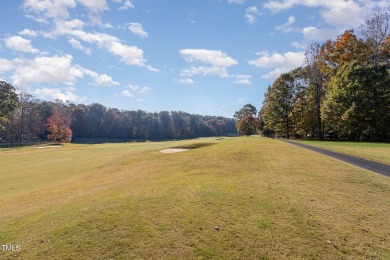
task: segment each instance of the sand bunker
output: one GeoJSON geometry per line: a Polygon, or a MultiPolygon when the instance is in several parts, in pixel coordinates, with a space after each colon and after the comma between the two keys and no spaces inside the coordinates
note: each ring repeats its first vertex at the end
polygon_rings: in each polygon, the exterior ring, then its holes
{"type": "Polygon", "coordinates": [[[175,153],[182,152],[190,150],[191,149],[177,148],[171,148],[169,149],[164,149],[159,151],[162,153],[175,153]]]}
{"type": "Polygon", "coordinates": [[[42,146],[34,147],[37,149],[54,148],[60,147],[63,145],[50,145],[48,146],[42,146]]]}

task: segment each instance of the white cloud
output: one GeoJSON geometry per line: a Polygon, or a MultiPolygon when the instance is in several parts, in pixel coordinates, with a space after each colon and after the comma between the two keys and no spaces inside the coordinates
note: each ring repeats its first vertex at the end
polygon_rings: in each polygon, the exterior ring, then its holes
{"type": "Polygon", "coordinates": [[[182,84],[188,84],[188,85],[196,83],[195,82],[195,81],[189,78],[184,78],[186,79],[179,79],[178,82],[182,84]]]}
{"type": "Polygon", "coordinates": [[[0,73],[2,73],[10,71],[14,68],[14,66],[12,62],[6,59],[4,59],[0,58],[0,73]]]}
{"type": "Polygon", "coordinates": [[[108,34],[102,33],[91,33],[85,32],[81,30],[72,30],[70,34],[85,42],[97,44],[98,47],[104,48],[112,54],[116,56],[120,57],[121,61],[128,65],[133,65],[146,68],[151,71],[156,72],[158,70],[146,64],[146,60],[143,57],[143,50],[135,46],[129,46],[121,43],[117,37],[108,34]]]}
{"type": "Polygon", "coordinates": [[[71,102],[75,102],[79,100],[81,100],[82,99],[75,94],[74,94],[72,90],[67,90],[64,92],[61,91],[61,89],[55,88],[50,89],[48,88],[40,88],[42,89],[37,89],[34,91],[34,95],[41,99],[50,99],[54,100],[56,99],[60,100],[64,102],[68,101],[71,102]]]}
{"type": "Polygon", "coordinates": [[[303,35],[303,41],[301,42],[293,42],[291,45],[296,48],[302,49],[306,49],[312,42],[323,42],[329,39],[333,39],[334,38],[342,32],[335,29],[326,28],[328,29],[313,27],[315,26],[310,26],[302,29],[301,32],[303,35]]]}
{"type": "Polygon", "coordinates": [[[194,49],[183,49],[179,51],[179,52],[185,61],[191,63],[203,63],[210,66],[192,66],[188,69],[183,69],[180,75],[187,77],[191,77],[197,75],[216,75],[222,77],[227,77],[228,75],[227,68],[237,64],[237,61],[218,50],[194,49]]]}
{"type": "Polygon", "coordinates": [[[39,52],[39,50],[32,47],[31,42],[31,41],[19,36],[11,36],[6,39],[5,40],[5,45],[10,49],[21,52],[31,53],[35,53],[39,52]]]}
{"type": "Polygon", "coordinates": [[[237,75],[235,76],[236,78],[235,83],[237,84],[241,84],[248,85],[252,84],[250,80],[251,78],[251,76],[249,75],[237,75]]]}
{"type": "Polygon", "coordinates": [[[147,86],[145,86],[141,88],[139,92],[139,93],[144,94],[145,94],[151,91],[151,88],[147,86]]]}
{"type": "Polygon", "coordinates": [[[31,12],[33,12],[37,14],[38,19],[41,19],[41,21],[46,21],[41,17],[60,18],[68,18],[69,16],[68,8],[75,8],[76,6],[76,1],[74,0],[54,0],[56,1],[48,0],[25,0],[23,6],[23,8],[31,12]]]}
{"type": "Polygon", "coordinates": [[[49,32],[43,32],[41,33],[44,37],[49,38],[55,39],[59,36],[67,35],[72,33],[72,31],[77,30],[81,30],[86,24],[82,21],[78,19],[68,20],[64,20],[58,19],[54,21],[53,21],[55,25],[55,29],[49,32]]]}
{"type": "MultiPolygon", "coordinates": [[[[355,28],[364,21],[365,18],[374,7],[382,7],[390,5],[388,0],[378,0],[374,1],[370,0],[345,0],[341,1],[331,0],[270,0],[263,4],[263,7],[275,13],[290,9],[298,6],[302,6],[319,9],[319,15],[322,19],[322,20],[319,24],[305,27],[300,30],[304,39],[300,42],[294,42],[291,44],[293,47],[305,49],[314,41],[318,42],[322,42],[328,39],[334,39],[348,29],[355,28]]],[[[286,28],[290,28],[283,25],[278,28],[283,31],[286,28]]]]}
{"type": "Polygon", "coordinates": [[[71,45],[72,47],[85,53],[88,55],[91,55],[91,51],[90,49],[83,46],[82,45],[78,40],[71,38],[73,39],[69,39],[68,41],[71,45]]]}
{"type": "Polygon", "coordinates": [[[277,30],[285,32],[289,32],[297,30],[298,29],[291,26],[294,24],[296,20],[294,16],[289,16],[289,17],[286,23],[283,24],[276,27],[276,31],[277,30]]]}
{"type": "Polygon", "coordinates": [[[261,14],[256,6],[252,6],[246,9],[246,11],[245,16],[248,22],[252,24],[255,24],[257,21],[257,17],[261,15],[261,14]]]}
{"type": "Polygon", "coordinates": [[[243,4],[247,1],[245,0],[227,0],[228,3],[239,4],[243,4]]]}
{"type": "MultiPolygon", "coordinates": [[[[132,1],[128,0],[126,0],[123,6],[117,9],[120,10],[126,10],[131,8],[135,8],[134,3],[133,5],[132,1]]],[[[122,1],[118,1],[116,2],[120,2],[122,1]]]]}
{"type": "Polygon", "coordinates": [[[72,62],[73,58],[71,55],[59,56],[56,55],[52,57],[37,57],[31,60],[23,59],[17,59],[13,61],[15,69],[12,79],[16,85],[26,85],[29,83],[42,83],[55,84],[59,83],[67,85],[73,85],[77,78],[83,78],[83,73],[81,67],[77,66],[72,66],[72,62]]]}
{"type": "Polygon", "coordinates": [[[104,26],[104,28],[111,29],[113,28],[113,25],[110,23],[105,23],[104,26]]]}
{"type": "Polygon", "coordinates": [[[91,70],[80,67],[80,68],[82,72],[83,73],[93,78],[94,78],[95,83],[100,86],[107,86],[109,87],[116,86],[120,85],[120,83],[116,81],[113,80],[112,77],[105,74],[99,74],[91,70]]]}
{"type": "Polygon", "coordinates": [[[237,100],[237,103],[242,104],[247,100],[245,98],[241,98],[237,100]]]}
{"type": "MultiPolygon", "coordinates": [[[[103,11],[108,10],[108,9],[107,5],[106,0],[76,0],[79,2],[92,12],[94,13],[98,13],[103,11]]],[[[55,0],[57,1],[59,0],[55,0]]]]}
{"type": "Polygon", "coordinates": [[[121,93],[122,96],[129,97],[133,97],[134,94],[132,93],[128,90],[123,90],[121,93]]]}
{"type": "Polygon", "coordinates": [[[362,22],[367,14],[373,7],[376,4],[380,5],[380,1],[356,0],[339,1],[333,0],[334,1],[326,0],[288,0],[280,1],[272,0],[263,4],[263,7],[272,11],[273,12],[278,12],[286,10],[298,6],[314,7],[318,7],[322,9],[320,13],[325,22],[329,25],[333,26],[338,29],[341,30],[349,29],[354,27],[362,22]]]}
{"type": "Polygon", "coordinates": [[[237,64],[237,61],[228,56],[224,53],[221,51],[217,50],[195,49],[183,49],[179,51],[183,58],[188,62],[194,62],[198,61],[209,64],[216,67],[229,67],[237,64]]]}
{"type": "Polygon", "coordinates": [[[129,84],[129,85],[125,87],[130,90],[125,90],[120,93],[124,96],[130,97],[134,96],[135,91],[136,92],[140,94],[146,94],[153,90],[150,87],[146,86],[142,87],[138,85],[129,84]]]}
{"type": "Polygon", "coordinates": [[[324,5],[332,5],[332,2],[339,2],[339,1],[319,0],[286,0],[282,1],[272,0],[263,4],[263,7],[270,10],[274,12],[279,12],[284,10],[293,8],[295,6],[300,5],[312,7],[316,7],[324,5]]]}
{"type": "Polygon", "coordinates": [[[108,8],[106,0],[25,0],[23,6],[24,10],[30,13],[25,16],[32,19],[35,21],[48,24],[54,22],[61,20],[65,20],[69,18],[70,14],[68,9],[73,9],[80,5],[84,6],[89,12],[88,17],[93,25],[103,25],[100,15],[102,11],[108,10],[108,8]]]}
{"type": "Polygon", "coordinates": [[[141,87],[138,85],[129,84],[127,87],[129,89],[133,91],[136,91],[140,89],[141,87]]]}
{"type": "Polygon", "coordinates": [[[20,30],[19,35],[34,37],[35,37],[39,34],[36,31],[28,29],[25,29],[21,31],[20,30]]]}
{"type": "MultiPolygon", "coordinates": [[[[81,41],[95,44],[100,48],[104,48],[111,54],[120,58],[121,61],[127,65],[143,67],[156,73],[158,70],[150,65],[146,64],[146,61],[143,56],[143,50],[137,47],[124,44],[121,40],[114,36],[103,33],[92,33],[83,31],[83,27],[87,24],[79,19],[66,20],[69,16],[68,8],[75,8],[79,4],[85,6],[90,12],[88,16],[92,24],[96,24],[105,27],[109,27],[113,26],[108,23],[103,24],[99,13],[108,9],[106,0],[34,0],[25,0],[24,9],[35,14],[37,16],[43,16],[45,17],[55,24],[55,30],[41,34],[44,36],[50,38],[55,38],[59,36],[67,36],[71,38],[70,43],[74,47],[89,53],[88,49],[82,49],[81,41]],[[78,40],[80,44],[79,44],[74,40],[78,40]]],[[[144,37],[148,35],[142,30],[134,31],[144,37]]]]}
{"type": "Polygon", "coordinates": [[[295,68],[303,65],[305,57],[304,52],[288,52],[283,54],[277,53],[270,54],[267,52],[262,52],[257,55],[261,56],[254,60],[249,61],[249,64],[258,68],[267,69],[274,69],[261,77],[269,79],[275,79],[281,74],[289,71],[295,68]]]}
{"type": "Polygon", "coordinates": [[[121,84],[118,82],[113,80],[112,77],[105,74],[99,74],[95,79],[95,81],[98,85],[103,86],[117,86],[121,84]]]}
{"type": "Polygon", "coordinates": [[[131,23],[128,25],[128,29],[135,35],[137,35],[141,37],[142,38],[147,38],[148,36],[147,32],[145,32],[142,25],[138,23],[131,23]]]}
{"type": "Polygon", "coordinates": [[[322,16],[326,23],[334,26],[337,28],[351,28],[355,27],[361,23],[366,13],[363,6],[359,6],[356,2],[352,1],[338,1],[338,3],[333,5],[321,12],[322,16]]]}
{"type": "Polygon", "coordinates": [[[333,29],[321,29],[311,26],[310,27],[306,27],[302,29],[302,31],[304,38],[305,41],[314,41],[321,42],[325,41],[330,38],[332,38],[338,35],[339,32],[333,29]]]}
{"type": "Polygon", "coordinates": [[[73,58],[71,55],[60,56],[56,55],[51,57],[45,56],[39,56],[32,59],[23,59],[19,58],[12,60],[8,60],[0,59],[0,73],[5,72],[12,72],[11,77],[13,84],[23,87],[32,84],[47,84],[51,85],[62,84],[70,86],[74,85],[78,79],[83,79],[86,75],[92,77],[97,85],[104,86],[116,86],[121,84],[114,80],[109,76],[105,74],[99,74],[91,70],[81,67],[82,66],[72,64],[73,58]]]}

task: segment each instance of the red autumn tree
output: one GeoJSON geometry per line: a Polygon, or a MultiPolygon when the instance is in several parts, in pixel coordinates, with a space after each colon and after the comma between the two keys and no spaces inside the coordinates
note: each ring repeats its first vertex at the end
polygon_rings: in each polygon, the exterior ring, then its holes
{"type": "Polygon", "coordinates": [[[259,123],[258,120],[251,115],[247,115],[238,122],[236,127],[239,134],[242,135],[250,136],[251,135],[256,134],[258,127],[259,123]]]}
{"type": "Polygon", "coordinates": [[[66,112],[68,111],[61,111],[58,107],[54,107],[52,111],[52,115],[47,119],[46,129],[51,133],[48,135],[48,139],[52,141],[65,142],[70,142],[72,138],[72,130],[70,129],[71,119],[69,113],[66,112]]]}

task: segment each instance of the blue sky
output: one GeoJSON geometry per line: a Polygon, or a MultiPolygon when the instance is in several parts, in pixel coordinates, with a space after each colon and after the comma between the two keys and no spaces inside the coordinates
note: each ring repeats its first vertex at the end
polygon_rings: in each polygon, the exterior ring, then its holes
{"type": "Polygon", "coordinates": [[[109,107],[129,110],[140,109],[150,112],[161,111],[183,111],[196,114],[230,116],[248,102],[259,108],[268,85],[280,74],[303,64],[305,48],[313,41],[321,43],[340,34],[346,29],[358,27],[373,7],[390,5],[390,0],[264,0],[117,0],[7,0],[1,2],[0,31],[0,79],[7,81],[22,91],[26,91],[43,100],[59,99],[86,104],[97,102],[109,107]]]}

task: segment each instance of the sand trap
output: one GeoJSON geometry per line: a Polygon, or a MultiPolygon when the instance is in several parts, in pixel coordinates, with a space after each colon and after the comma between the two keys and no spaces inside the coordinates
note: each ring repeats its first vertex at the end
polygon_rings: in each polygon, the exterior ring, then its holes
{"type": "Polygon", "coordinates": [[[60,147],[63,145],[52,145],[50,146],[42,146],[34,147],[37,149],[54,148],[60,147]]]}
{"type": "Polygon", "coordinates": [[[162,153],[175,153],[182,152],[190,150],[191,149],[177,148],[171,148],[169,149],[164,149],[159,151],[162,153]]]}

